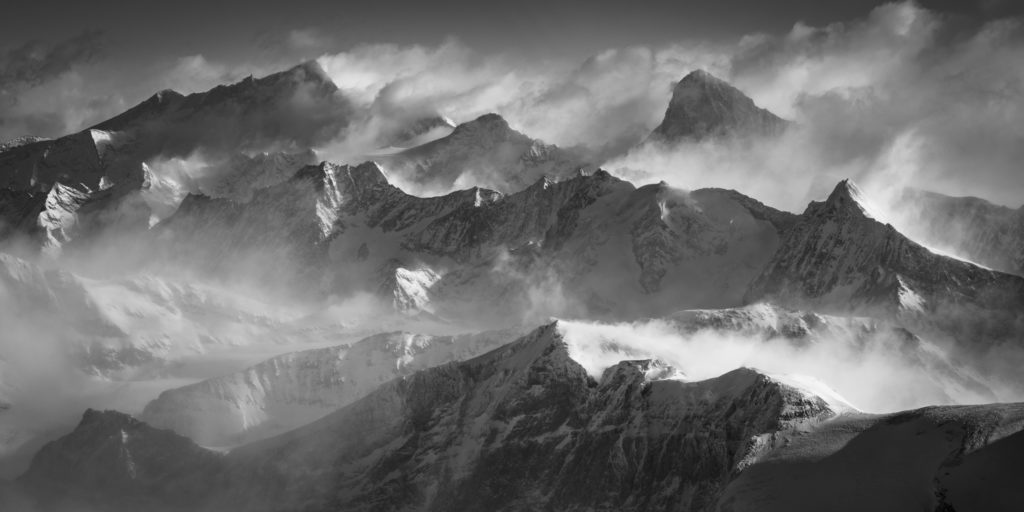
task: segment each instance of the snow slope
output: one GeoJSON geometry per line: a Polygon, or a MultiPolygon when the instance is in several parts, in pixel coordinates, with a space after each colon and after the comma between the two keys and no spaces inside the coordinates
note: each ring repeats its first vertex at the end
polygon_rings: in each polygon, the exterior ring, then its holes
{"type": "Polygon", "coordinates": [[[516,337],[512,330],[452,336],[430,336],[399,332],[374,335],[353,344],[284,354],[234,374],[207,380],[181,388],[166,391],[147,405],[140,418],[153,426],[171,429],[206,446],[228,446],[273,436],[313,421],[364,396],[385,382],[429,367],[470,358],[502,345],[516,337]]]}
{"type": "Polygon", "coordinates": [[[485,187],[505,193],[515,192],[543,177],[559,178],[571,176],[581,169],[591,167],[581,156],[530,137],[512,129],[504,119],[496,114],[486,114],[474,120],[458,125],[448,136],[390,155],[375,156],[387,169],[405,182],[414,183],[428,191],[441,192],[473,186],[485,187]]]}
{"type": "Polygon", "coordinates": [[[160,469],[169,464],[149,452],[133,457],[137,474],[170,474],[160,489],[147,489],[145,478],[135,487],[118,480],[90,496],[81,492],[92,474],[106,466],[113,475],[132,467],[102,455],[114,448],[97,442],[94,425],[102,419],[109,431],[123,430],[128,444],[138,435],[154,437],[153,448],[182,442],[118,414],[89,412],[77,431],[43,450],[20,482],[49,500],[76,497],[110,505],[120,496],[150,496],[148,507],[166,501],[168,490],[207,480],[209,487],[190,488],[190,507],[217,510],[277,510],[297,507],[444,510],[475,508],[509,511],[548,505],[562,510],[707,508],[733,473],[755,463],[777,445],[835,416],[824,400],[744,368],[707,381],[660,380],[647,361],[625,361],[608,369],[598,380],[591,377],[571,358],[554,325],[548,325],[513,343],[466,362],[445,365],[391,381],[362,399],[316,422],[280,436],[240,447],[221,459],[211,459],[188,447],[179,454],[165,451],[174,468],[191,468],[186,479],[160,469]],[[81,460],[60,468],[58,460],[81,460]]]}

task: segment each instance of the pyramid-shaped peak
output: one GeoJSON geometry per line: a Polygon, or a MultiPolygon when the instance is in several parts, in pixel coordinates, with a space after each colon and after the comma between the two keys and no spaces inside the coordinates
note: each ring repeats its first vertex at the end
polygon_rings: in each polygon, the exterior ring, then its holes
{"type": "Polygon", "coordinates": [[[677,85],[687,83],[709,83],[724,84],[728,85],[728,83],[703,69],[696,69],[685,76],[677,85]]]}
{"type": "Polygon", "coordinates": [[[454,133],[462,133],[481,130],[492,131],[512,131],[506,120],[498,114],[494,113],[489,113],[480,116],[473,120],[459,125],[455,127],[454,133]]]}
{"type": "Polygon", "coordinates": [[[317,60],[313,59],[303,62],[293,67],[286,72],[296,76],[303,76],[309,78],[315,78],[328,81],[332,81],[329,76],[317,60]]]}
{"type": "Polygon", "coordinates": [[[355,166],[346,166],[349,175],[353,182],[362,185],[387,185],[390,183],[386,173],[380,165],[373,161],[367,161],[355,166]]]}
{"type": "Polygon", "coordinates": [[[286,70],[275,73],[256,79],[249,77],[227,88],[236,87],[259,88],[270,86],[275,87],[284,86],[288,88],[292,87],[296,84],[310,84],[328,90],[336,90],[337,88],[333,81],[320,64],[315,60],[308,60],[286,70]]]}
{"type": "Polygon", "coordinates": [[[851,179],[843,179],[838,183],[824,203],[826,208],[831,211],[838,212],[846,212],[859,214],[878,219],[876,214],[874,214],[866,195],[851,179]]]}
{"type": "Polygon", "coordinates": [[[758,107],[752,99],[738,89],[704,70],[698,69],[688,74],[676,84],[662,123],[652,132],[652,139],[667,142],[673,142],[685,139],[695,140],[727,136],[772,136],[784,131],[788,123],[767,110],[758,107]]]}
{"type": "Polygon", "coordinates": [[[858,199],[862,194],[861,190],[852,179],[847,178],[838,182],[832,193],[830,195],[830,200],[834,197],[837,199],[843,198],[858,199]]]}

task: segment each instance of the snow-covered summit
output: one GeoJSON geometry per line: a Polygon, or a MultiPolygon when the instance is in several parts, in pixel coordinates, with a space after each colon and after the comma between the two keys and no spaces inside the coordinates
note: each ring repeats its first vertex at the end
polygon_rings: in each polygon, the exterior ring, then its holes
{"type": "Polygon", "coordinates": [[[383,158],[382,163],[406,179],[432,190],[448,190],[457,186],[481,186],[504,192],[518,191],[543,176],[568,177],[589,166],[579,155],[532,138],[511,128],[501,115],[490,113],[456,126],[449,135],[425,144],[383,158]]]}
{"type": "MultiPolygon", "coordinates": [[[[798,222],[787,233],[782,245],[752,285],[748,299],[770,298],[795,307],[810,307],[825,311],[861,311],[866,313],[887,315],[941,311],[944,306],[953,303],[986,309],[988,315],[1003,318],[1012,323],[1021,315],[1019,305],[1024,304],[1024,278],[992,271],[969,263],[934,253],[906,237],[889,224],[880,221],[862,192],[849,180],[839,183],[826,201],[811,203],[798,222]]],[[[939,314],[932,320],[943,322],[973,323],[970,318],[953,318],[939,314]]],[[[987,322],[979,320],[977,326],[982,329],[987,322]]]]}

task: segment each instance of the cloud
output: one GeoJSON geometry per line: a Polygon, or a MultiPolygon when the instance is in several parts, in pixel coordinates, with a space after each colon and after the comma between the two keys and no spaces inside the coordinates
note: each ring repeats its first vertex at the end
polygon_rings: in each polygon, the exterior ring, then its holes
{"type": "Polygon", "coordinates": [[[534,137],[564,146],[584,145],[600,149],[610,145],[622,149],[624,139],[635,142],[653,126],[664,111],[673,82],[695,67],[719,69],[728,62],[726,53],[713,46],[671,46],[659,49],[641,46],[607,50],[579,64],[556,61],[526,61],[507,55],[483,55],[454,40],[448,40],[436,46],[363,45],[346,52],[321,56],[319,60],[333,80],[349,98],[368,107],[376,119],[441,113],[461,123],[490,112],[500,113],[515,128],[534,137]]]}
{"type": "Polygon", "coordinates": [[[38,41],[32,41],[6,51],[0,55],[0,82],[4,87],[3,92],[7,93],[9,87],[17,87],[23,85],[39,85],[71,70],[75,65],[95,59],[102,54],[103,33],[99,31],[88,30],[65,40],[51,44],[38,41]]]}
{"type": "MultiPolygon", "coordinates": [[[[737,188],[777,206],[797,211],[844,177],[870,181],[884,155],[902,138],[916,139],[915,174],[900,182],[948,193],[977,195],[1016,206],[1024,195],[1024,177],[1018,166],[1024,154],[1024,69],[1024,32],[1017,18],[980,19],[969,23],[911,2],[884,4],[859,19],[819,26],[798,23],[784,35],[750,34],[733,43],[696,43],[610,48],[580,62],[520,58],[510,53],[481,53],[452,38],[435,45],[364,44],[339,53],[323,53],[318,60],[354,106],[352,128],[325,147],[325,156],[351,162],[375,149],[382,136],[423,117],[442,114],[462,123],[490,111],[503,115],[516,130],[562,146],[587,146],[593,158],[632,175],[691,189],[706,186],[737,188]],[[674,81],[700,67],[733,82],[761,105],[797,122],[797,128],[778,144],[689,146],[665,154],[642,150],[617,159],[657,125],[666,108],[674,81]]],[[[23,105],[4,113],[0,134],[4,138],[31,133],[52,136],[73,131],[131,106],[154,91],[169,87],[188,93],[276,69],[267,61],[257,65],[213,61],[202,55],[190,55],[157,65],[140,80],[125,80],[123,71],[73,68],[20,93],[23,105]]],[[[331,46],[330,37],[315,30],[301,28],[275,33],[273,44],[319,52],[331,46]]],[[[46,54],[69,55],[66,50],[46,54]]]]}
{"type": "Polygon", "coordinates": [[[810,199],[821,199],[838,180],[852,177],[872,194],[885,195],[896,185],[918,187],[953,195],[976,195],[1016,207],[1024,196],[1024,177],[1019,163],[1024,157],[1024,35],[1020,19],[1002,19],[966,25],[909,1],[882,5],[862,19],[816,27],[799,23],[782,36],[752,35],[741,40],[728,63],[725,77],[763,106],[797,122],[784,138],[768,143],[740,144],[718,142],[690,144],[665,152],[646,147],[607,164],[623,173],[649,181],[665,180],[682,187],[722,186],[739,190],[778,207],[800,212],[810,199]]]}
{"type": "MultiPolygon", "coordinates": [[[[770,38],[739,53],[732,61],[732,79],[765,105],[806,125],[808,150],[815,152],[823,169],[874,160],[902,136],[913,133],[920,145],[917,166],[921,171],[910,184],[949,193],[980,195],[1011,204],[1024,197],[1024,178],[1018,165],[1024,155],[1024,66],[1024,33],[1020,19],[999,19],[979,25],[963,26],[938,13],[924,9],[911,2],[882,5],[862,20],[819,27],[797,26],[784,37],[770,38]]],[[[872,169],[861,169],[859,175],[868,176],[872,169]]]]}
{"type": "Polygon", "coordinates": [[[266,30],[258,32],[254,38],[255,46],[266,56],[276,59],[294,59],[308,58],[324,52],[337,45],[338,39],[334,34],[326,33],[319,29],[312,27],[306,27],[287,30],[266,30]]]}
{"type": "MultiPolygon", "coordinates": [[[[890,412],[937,404],[987,403],[993,396],[981,388],[966,387],[949,373],[952,359],[935,346],[925,341],[911,349],[894,333],[881,331],[861,339],[855,331],[830,333],[811,343],[798,344],[779,336],[761,336],[704,329],[693,332],[682,331],[672,322],[656,319],[629,323],[604,323],[560,320],[559,326],[572,355],[593,375],[600,375],[604,369],[622,359],[657,358],[673,366],[692,380],[713,378],[741,367],[755,368],[772,375],[809,376],[831,387],[854,406],[866,412],[890,412]]],[[[1001,399],[1021,397],[1021,388],[998,387],[1001,399]]],[[[953,369],[967,376],[971,374],[961,369],[953,369]]]]}
{"type": "Polygon", "coordinates": [[[178,58],[175,63],[166,73],[165,88],[174,90],[181,93],[186,94],[205,91],[219,85],[236,81],[241,78],[238,71],[222,63],[211,62],[201,54],[178,58]]]}
{"type": "MultiPolygon", "coordinates": [[[[869,184],[881,181],[876,176],[894,177],[887,155],[912,138],[915,145],[913,171],[902,173],[899,183],[957,195],[970,194],[1017,206],[1024,194],[1024,175],[1018,171],[1024,152],[1024,69],[1024,32],[1019,19],[1006,18],[968,23],[909,1],[882,5],[860,19],[820,26],[798,23],[783,35],[751,34],[732,44],[684,44],[614,48],[598,53],[580,64],[565,62],[520,61],[508,55],[482,55],[452,39],[437,46],[366,45],[319,59],[345,93],[368,109],[368,119],[388,126],[407,121],[403,116],[445,114],[460,123],[487,112],[499,112],[519,131],[564,146],[586,145],[599,161],[610,156],[606,166],[639,181],[666,181],[683,188],[714,186],[736,188],[783,209],[801,211],[810,199],[820,199],[838,180],[849,177],[869,184]],[[661,120],[675,81],[698,67],[727,78],[765,107],[798,123],[782,141],[741,145],[718,143],[684,146],[668,153],[642,149],[620,158],[661,120]]],[[[360,151],[350,148],[347,157],[360,151]]]]}
{"type": "Polygon", "coordinates": [[[68,39],[50,44],[38,41],[32,41],[0,53],[0,139],[7,139],[26,134],[50,135],[61,131],[77,120],[70,120],[60,110],[39,108],[38,97],[41,91],[48,96],[76,105],[75,114],[95,109],[98,105],[76,93],[81,85],[81,77],[76,70],[85,64],[94,61],[103,55],[103,34],[98,31],[85,31],[68,39]]]}

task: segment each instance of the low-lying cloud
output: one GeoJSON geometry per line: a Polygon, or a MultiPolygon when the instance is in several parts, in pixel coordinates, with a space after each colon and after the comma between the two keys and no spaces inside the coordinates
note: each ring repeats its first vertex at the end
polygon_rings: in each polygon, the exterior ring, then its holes
{"type": "MultiPolygon", "coordinates": [[[[853,406],[865,412],[889,412],[940,404],[988,403],[994,398],[982,388],[963,387],[961,381],[927,362],[947,359],[938,347],[925,342],[908,352],[892,333],[880,331],[860,341],[849,335],[833,334],[813,343],[797,343],[782,337],[760,336],[705,329],[694,332],[683,332],[671,322],[656,320],[628,323],[601,323],[561,320],[558,325],[571,351],[588,371],[599,376],[604,369],[623,359],[657,358],[673,366],[691,381],[713,378],[741,367],[750,367],[769,374],[804,376],[812,377],[832,388],[853,406]],[[934,354],[934,359],[922,356],[934,354]]],[[[986,382],[1002,400],[1021,399],[1021,390],[998,387],[999,383],[986,382]]],[[[958,369],[966,375],[970,375],[969,370],[958,369]]]]}

